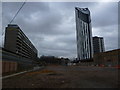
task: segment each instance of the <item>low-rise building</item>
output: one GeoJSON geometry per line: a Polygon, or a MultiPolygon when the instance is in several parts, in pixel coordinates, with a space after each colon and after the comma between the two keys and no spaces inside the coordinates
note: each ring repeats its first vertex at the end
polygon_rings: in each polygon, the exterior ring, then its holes
{"type": "Polygon", "coordinates": [[[112,66],[114,66],[119,65],[120,59],[120,49],[117,49],[113,50],[100,53],[98,53],[94,54],[94,58],[93,59],[95,64],[98,65],[112,66]]]}

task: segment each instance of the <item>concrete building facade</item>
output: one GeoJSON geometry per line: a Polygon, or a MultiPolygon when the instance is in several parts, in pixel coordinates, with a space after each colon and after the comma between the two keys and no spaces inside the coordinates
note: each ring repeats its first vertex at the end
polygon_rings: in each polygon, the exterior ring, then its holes
{"type": "Polygon", "coordinates": [[[91,21],[90,12],[88,8],[81,8],[75,7],[76,21],[76,34],[77,38],[76,36],[77,40],[77,59],[80,60],[90,59],[93,58],[93,47],[92,43],[93,45],[92,40],[92,34],[91,21]]]}
{"type": "Polygon", "coordinates": [[[6,27],[5,36],[4,48],[15,53],[20,55],[20,56],[34,60],[37,58],[37,50],[31,42],[23,32],[18,25],[14,24],[8,24],[8,27],[6,27]]]}
{"type": "Polygon", "coordinates": [[[103,37],[99,37],[95,36],[94,38],[93,36],[93,47],[94,53],[98,53],[103,52],[105,51],[104,42],[104,41],[103,37]]]}

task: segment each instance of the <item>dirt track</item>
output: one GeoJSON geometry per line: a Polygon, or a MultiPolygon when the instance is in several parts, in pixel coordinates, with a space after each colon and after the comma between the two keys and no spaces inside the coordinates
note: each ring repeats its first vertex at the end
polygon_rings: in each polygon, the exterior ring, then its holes
{"type": "Polygon", "coordinates": [[[3,88],[117,88],[118,86],[118,70],[114,68],[110,68],[96,67],[88,66],[90,67],[76,66],[48,66],[43,69],[44,70],[39,70],[39,71],[27,73],[20,75],[5,79],[3,79],[3,88]]]}

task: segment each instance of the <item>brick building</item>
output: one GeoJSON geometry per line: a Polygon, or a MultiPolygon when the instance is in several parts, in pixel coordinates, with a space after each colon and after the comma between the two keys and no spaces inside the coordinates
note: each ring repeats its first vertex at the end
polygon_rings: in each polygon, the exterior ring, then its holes
{"type": "Polygon", "coordinates": [[[102,64],[106,66],[115,66],[119,64],[120,60],[120,49],[116,49],[114,50],[108,51],[100,53],[98,53],[94,54],[94,58],[93,59],[95,64],[98,65],[102,64]]]}

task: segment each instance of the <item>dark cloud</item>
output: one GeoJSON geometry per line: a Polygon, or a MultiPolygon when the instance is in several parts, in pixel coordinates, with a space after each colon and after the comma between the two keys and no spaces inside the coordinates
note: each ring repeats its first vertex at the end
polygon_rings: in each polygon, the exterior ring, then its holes
{"type": "Polygon", "coordinates": [[[92,22],[94,27],[102,27],[107,26],[114,25],[118,24],[118,3],[110,2],[112,3],[101,3],[100,6],[98,4],[98,8],[97,6],[95,10],[91,10],[92,12],[92,22]]]}
{"type": "MultiPolygon", "coordinates": [[[[39,56],[42,55],[52,55],[57,56],[72,57],[76,57],[77,49],[76,41],[75,12],[75,8],[76,6],[81,7],[88,7],[91,12],[92,23],[93,31],[93,36],[97,35],[99,36],[103,36],[105,40],[105,46],[106,50],[109,50],[117,48],[117,27],[116,29],[117,23],[117,18],[118,14],[117,9],[117,3],[108,3],[88,2],[74,2],[76,3],[70,2],[27,2],[18,15],[15,19],[13,23],[14,23],[18,24],[23,31],[29,38],[38,50],[39,52],[39,56]]],[[[18,9],[22,4],[21,2],[12,3],[8,2],[4,2],[3,5],[3,29],[5,29],[5,27],[10,21],[13,17],[17,11],[18,9]]]]}

